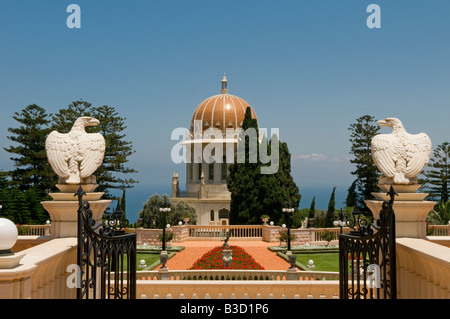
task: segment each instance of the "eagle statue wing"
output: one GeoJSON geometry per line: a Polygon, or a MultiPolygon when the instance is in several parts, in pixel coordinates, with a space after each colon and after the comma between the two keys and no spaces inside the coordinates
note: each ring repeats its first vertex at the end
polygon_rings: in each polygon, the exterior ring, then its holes
{"type": "Polygon", "coordinates": [[[86,178],[92,175],[102,163],[104,158],[105,150],[105,142],[104,138],[101,134],[97,133],[86,134],[88,135],[82,142],[81,147],[81,151],[84,155],[84,157],[80,164],[80,174],[82,178],[86,178]]]}
{"type": "Polygon", "coordinates": [[[56,131],[52,131],[49,135],[46,140],[46,144],[45,144],[48,160],[52,168],[57,175],[61,177],[66,178],[70,176],[68,166],[68,162],[71,156],[70,151],[73,147],[70,139],[67,134],[63,134],[56,131]]]}
{"type": "Polygon", "coordinates": [[[409,177],[415,177],[421,173],[423,169],[428,163],[431,152],[431,148],[432,146],[430,138],[424,132],[419,134],[408,134],[408,143],[404,146],[406,146],[407,164],[405,175],[409,177]]]}
{"type": "Polygon", "coordinates": [[[371,147],[372,157],[375,163],[378,168],[385,176],[389,177],[393,177],[395,173],[395,163],[393,159],[395,156],[395,147],[393,138],[389,135],[385,134],[380,134],[373,137],[371,143],[371,147]]]}

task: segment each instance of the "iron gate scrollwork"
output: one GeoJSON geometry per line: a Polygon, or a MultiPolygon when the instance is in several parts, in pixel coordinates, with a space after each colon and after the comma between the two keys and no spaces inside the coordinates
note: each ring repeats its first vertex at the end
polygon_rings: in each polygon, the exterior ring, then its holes
{"type": "Polygon", "coordinates": [[[346,221],[346,225],[353,229],[349,234],[339,234],[339,257],[340,279],[340,299],[396,299],[397,290],[396,281],[395,231],[395,215],[393,209],[394,196],[397,195],[391,185],[389,193],[390,201],[383,201],[379,220],[375,223],[369,223],[364,219],[360,218],[360,213],[357,211],[353,213],[353,218],[346,221]]]}
{"type": "Polygon", "coordinates": [[[80,284],[77,287],[77,299],[136,299],[136,234],[126,234],[123,228],[129,223],[123,217],[123,213],[120,208],[119,204],[114,212],[108,216],[106,224],[102,223],[97,223],[93,218],[89,201],[82,201],[82,198],[85,194],[80,186],[77,193],[79,205],[78,212],[78,248],[77,257],[80,274],[79,275],[80,284]]]}

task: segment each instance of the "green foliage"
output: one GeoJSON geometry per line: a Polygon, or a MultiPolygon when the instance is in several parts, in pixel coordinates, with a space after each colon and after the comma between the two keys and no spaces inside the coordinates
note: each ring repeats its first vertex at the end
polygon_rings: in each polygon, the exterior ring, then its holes
{"type": "Polygon", "coordinates": [[[317,228],[325,228],[326,215],[327,211],[323,210],[316,210],[315,216],[314,219],[314,227],[317,228]]]}
{"type": "Polygon", "coordinates": [[[363,212],[370,215],[371,213],[364,202],[364,200],[373,199],[372,192],[378,192],[379,190],[378,183],[379,173],[376,166],[373,161],[371,153],[371,142],[373,137],[377,134],[380,129],[373,116],[365,115],[357,119],[355,123],[350,124],[349,129],[351,133],[349,141],[352,142],[350,154],[352,154],[354,158],[350,162],[356,166],[356,170],[350,173],[357,176],[354,187],[351,190],[356,198],[356,202],[363,212]]]}
{"type": "Polygon", "coordinates": [[[186,202],[182,200],[176,204],[174,208],[170,214],[170,216],[169,220],[171,225],[178,225],[178,222],[183,220],[186,216],[189,218],[189,224],[192,225],[196,225],[197,221],[197,215],[194,208],[191,206],[186,202]]]}
{"type": "Polygon", "coordinates": [[[323,232],[320,236],[322,240],[327,241],[327,245],[329,245],[329,242],[335,238],[335,235],[331,232],[327,230],[323,232]]]}
{"type": "Polygon", "coordinates": [[[141,224],[144,228],[160,229],[169,223],[172,227],[178,225],[178,222],[183,220],[184,216],[187,214],[190,219],[189,224],[196,224],[197,216],[194,208],[185,202],[183,201],[178,202],[176,206],[171,203],[169,196],[165,193],[161,198],[160,195],[155,193],[148,200],[144,205],[143,209],[139,213],[139,219],[142,221],[141,224]],[[167,213],[161,213],[158,209],[164,205],[162,204],[170,204],[171,211],[167,213]]]}
{"type": "Polygon", "coordinates": [[[314,218],[315,214],[315,196],[314,196],[311,203],[309,210],[308,218],[314,218]]]}
{"type": "MultiPolygon", "coordinates": [[[[175,234],[173,232],[169,231],[166,230],[165,235],[165,237],[166,243],[171,241],[175,238],[175,234]]],[[[163,233],[160,233],[158,236],[159,241],[162,242],[163,240],[163,233]]]]}
{"type": "MultiPolygon", "coordinates": [[[[282,228],[279,232],[279,237],[280,245],[283,242],[287,242],[288,238],[288,234],[287,230],[283,229],[282,228]]],[[[295,235],[291,233],[290,235],[290,239],[291,243],[296,239],[296,235],[295,235]]]]}
{"type": "Polygon", "coordinates": [[[134,153],[131,143],[124,141],[125,135],[120,133],[125,129],[123,118],[119,117],[113,108],[106,106],[94,108],[87,102],[77,101],[53,115],[48,115],[44,109],[34,104],[28,106],[20,112],[16,112],[13,118],[19,123],[19,127],[7,129],[11,135],[7,138],[13,142],[13,146],[3,148],[12,155],[11,159],[14,164],[14,170],[8,173],[0,172],[0,200],[4,208],[0,214],[18,223],[26,224],[43,223],[48,219],[48,214],[39,202],[49,199],[47,193],[56,191],[57,177],[48,162],[45,147],[46,138],[53,129],[65,134],[70,131],[75,120],[81,116],[95,116],[102,122],[99,128],[87,128],[87,132],[99,132],[105,137],[106,145],[105,159],[102,165],[96,172],[99,185],[97,190],[106,192],[108,198],[108,190],[114,188],[123,189],[132,187],[134,180],[118,178],[115,174],[123,174],[134,173],[137,172],[124,166],[130,155],[134,153]]]}
{"type": "MultiPolygon", "coordinates": [[[[274,135],[269,142],[264,136],[260,144],[257,143],[255,149],[251,148],[248,136],[241,135],[248,129],[255,129],[258,139],[258,127],[256,119],[251,119],[251,110],[248,106],[242,128],[243,128],[238,145],[238,149],[245,149],[245,162],[238,162],[236,155],[235,162],[229,165],[229,174],[227,178],[227,187],[231,194],[230,213],[230,224],[260,224],[260,216],[262,212],[271,216],[271,220],[276,224],[280,224],[287,221],[281,212],[283,203],[290,202],[293,208],[297,208],[301,198],[298,188],[291,175],[291,168],[290,163],[291,159],[287,144],[279,141],[278,137],[274,135]],[[278,149],[279,154],[278,161],[278,171],[273,174],[261,174],[261,167],[277,164],[273,163],[263,164],[259,154],[259,147],[267,148],[267,155],[278,149]],[[251,161],[254,155],[256,159],[256,163],[251,161]]],[[[295,223],[298,223],[298,217],[293,215],[295,223]]]]}
{"type": "Polygon", "coordinates": [[[331,195],[330,198],[326,215],[325,220],[325,227],[333,227],[333,223],[335,219],[335,193],[336,187],[334,187],[331,195]]]}
{"type": "Polygon", "coordinates": [[[444,142],[436,147],[434,151],[427,168],[423,173],[425,180],[421,181],[425,190],[429,195],[427,199],[446,203],[449,199],[449,191],[450,181],[449,177],[450,169],[450,145],[448,142],[444,142]]]}
{"type": "MultiPolygon", "coordinates": [[[[159,208],[163,206],[164,203],[170,203],[170,198],[166,193],[161,197],[155,193],[145,202],[143,208],[139,213],[139,217],[142,221],[141,223],[142,227],[146,228],[157,229],[161,229],[168,223],[164,223],[164,214],[159,211],[159,208]]],[[[171,211],[174,205],[170,204],[171,211]]],[[[170,214],[169,212],[165,214],[170,214]]]]}
{"type": "Polygon", "coordinates": [[[9,173],[11,179],[10,184],[24,191],[31,188],[35,188],[41,197],[55,189],[55,176],[47,160],[45,148],[46,137],[50,131],[48,127],[50,121],[49,116],[44,109],[32,103],[20,112],[16,112],[13,118],[19,123],[19,127],[13,128],[8,128],[8,132],[12,134],[7,137],[14,145],[4,148],[8,153],[12,154],[11,160],[13,161],[15,169],[9,173]]]}
{"type": "Polygon", "coordinates": [[[358,196],[356,192],[357,180],[355,180],[351,185],[348,190],[348,192],[347,197],[345,202],[346,206],[351,207],[352,207],[356,206],[357,202],[357,198],[358,196]]]}
{"type": "Polygon", "coordinates": [[[433,210],[430,211],[426,219],[429,224],[434,225],[446,225],[449,223],[450,219],[450,200],[446,202],[445,203],[441,201],[440,201],[433,210]]]}

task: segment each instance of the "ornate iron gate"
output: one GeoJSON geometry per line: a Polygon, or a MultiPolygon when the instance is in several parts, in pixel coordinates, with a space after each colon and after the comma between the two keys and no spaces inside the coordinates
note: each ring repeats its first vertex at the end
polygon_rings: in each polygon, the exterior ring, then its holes
{"type": "Polygon", "coordinates": [[[361,219],[359,211],[357,209],[353,213],[352,219],[346,220],[345,224],[353,229],[349,234],[340,234],[339,239],[340,294],[340,299],[396,299],[397,290],[396,283],[395,228],[395,215],[393,209],[394,196],[397,195],[392,187],[389,192],[390,200],[383,202],[380,217],[376,224],[372,223],[369,224],[365,219],[361,219]]]}
{"type": "Polygon", "coordinates": [[[119,203],[114,213],[109,216],[106,225],[102,223],[97,224],[93,218],[91,209],[88,201],[81,201],[84,193],[80,185],[77,193],[79,205],[78,212],[78,252],[77,257],[79,270],[79,274],[78,278],[80,283],[77,287],[77,299],[136,299],[136,234],[125,234],[124,228],[128,223],[123,217],[123,211],[121,211],[119,203]]]}

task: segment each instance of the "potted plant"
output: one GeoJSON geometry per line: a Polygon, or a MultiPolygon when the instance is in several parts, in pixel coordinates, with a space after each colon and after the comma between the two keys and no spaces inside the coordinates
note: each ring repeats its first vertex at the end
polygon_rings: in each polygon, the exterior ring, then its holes
{"type": "Polygon", "coordinates": [[[264,225],[267,225],[267,221],[270,219],[269,215],[262,215],[261,218],[262,222],[263,220],[264,225]]]}
{"type": "MultiPolygon", "coordinates": [[[[171,241],[175,238],[175,234],[174,233],[169,231],[168,233],[167,231],[165,235],[166,239],[166,243],[170,242],[171,241]]],[[[163,233],[159,234],[158,238],[161,243],[163,240],[163,234],[161,234],[163,233]]]]}
{"type": "Polygon", "coordinates": [[[186,213],[183,217],[183,220],[185,223],[187,225],[190,219],[189,215],[187,214],[186,213]]]}
{"type": "Polygon", "coordinates": [[[322,239],[322,240],[327,241],[327,246],[329,245],[330,241],[334,240],[335,236],[333,233],[327,230],[320,235],[322,239]]]}

